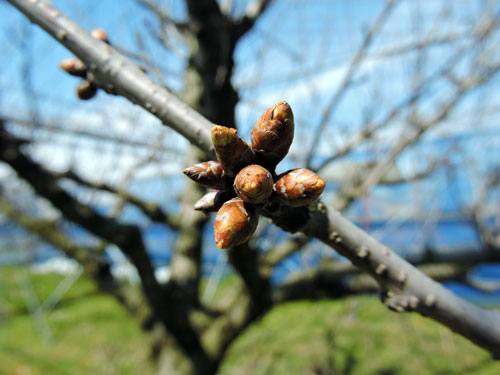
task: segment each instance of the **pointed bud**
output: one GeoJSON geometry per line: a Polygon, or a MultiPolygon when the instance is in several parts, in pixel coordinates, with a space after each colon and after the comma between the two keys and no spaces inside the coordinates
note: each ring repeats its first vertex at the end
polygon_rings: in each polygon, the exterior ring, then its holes
{"type": "Polygon", "coordinates": [[[225,202],[229,200],[234,197],[234,192],[230,191],[213,190],[207,193],[200,199],[194,204],[193,208],[198,211],[201,211],[207,214],[211,212],[217,212],[225,202]]]}
{"type": "Polygon", "coordinates": [[[264,168],[258,165],[251,165],[242,169],[237,175],[234,182],[234,189],[237,195],[246,202],[256,204],[264,203],[272,193],[273,189],[273,182],[272,175],[264,168]]]}
{"type": "Polygon", "coordinates": [[[83,80],[77,87],[77,95],[79,99],[83,100],[87,100],[92,98],[96,95],[97,89],[97,88],[94,84],[87,80],[83,80]]]}
{"type": "Polygon", "coordinates": [[[110,43],[107,32],[104,29],[100,28],[95,28],[97,29],[92,30],[91,35],[95,38],[100,40],[108,44],[110,44],[110,43]]]}
{"type": "Polygon", "coordinates": [[[258,222],[258,214],[255,209],[250,204],[246,203],[240,198],[233,198],[222,205],[217,214],[214,225],[214,235],[217,247],[220,249],[224,249],[236,246],[247,241],[256,230],[258,222]]]}
{"type": "Polygon", "coordinates": [[[214,189],[221,190],[225,188],[231,187],[231,183],[228,178],[225,174],[221,164],[215,161],[209,161],[205,162],[199,163],[193,166],[186,169],[182,172],[189,178],[203,186],[214,189]]]}
{"type": "Polygon", "coordinates": [[[274,186],[274,189],[277,194],[278,199],[284,204],[294,207],[298,207],[308,205],[317,199],[323,191],[325,187],[325,181],[313,172],[307,169],[297,169],[286,173],[278,180],[274,186]]]}
{"type": "Polygon", "coordinates": [[[253,150],[259,159],[259,162],[270,169],[274,169],[277,164],[286,156],[293,140],[294,132],[294,121],[292,109],[287,102],[283,101],[266,110],[255,124],[251,132],[251,145],[253,150]]]}
{"type": "Polygon", "coordinates": [[[248,144],[236,134],[236,130],[222,126],[217,125],[212,128],[211,133],[212,139],[217,157],[225,172],[228,176],[233,177],[244,167],[251,164],[255,161],[253,152],[248,144]]]}
{"type": "Polygon", "coordinates": [[[86,76],[86,67],[82,61],[76,58],[68,58],[63,60],[59,62],[59,67],[71,75],[80,77],[85,78],[86,76]]]}

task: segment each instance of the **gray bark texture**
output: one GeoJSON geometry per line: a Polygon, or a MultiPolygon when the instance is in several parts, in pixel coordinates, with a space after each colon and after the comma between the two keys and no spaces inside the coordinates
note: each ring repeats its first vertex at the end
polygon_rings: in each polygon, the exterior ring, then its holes
{"type": "MultiPolygon", "coordinates": [[[[297,208],[284,207],[273,201],[261,210],[261,214],[272,219],[276,225],[292,233],[300,232],[309,237],[318,239],[349,259],[353,264],[373,277],[383,291],[383,301],[390,309],[401,312],[415,311],[439,322],[490,352],[495,359],[500,359],[500,312],[482,309],[459,298],[353,224],[334,209],[319,201],[307,207],[297,208]]],[[[213,149],[210,137],[211,122],[146,76],[135,64],[110,46],[97,40],[62,13],[46,0],[7,0],[13,5],[71,51],[89,67],[93,82],[100,88],[111,94],[123,96],[156,116],[166,125],[178,132],[212,158],[213,149]]],[[[215,319],[209,329],[200,329],[204,334],[198,339],[193,331],[179,341],[180,331],[174,329],[173,333],[183,351],[193,349],[198,355],[198,369],[206,366],[214,368],[231,339],[244,329],[253,319],[271,306],[268,281],[258,263],[254,249],[245,247],[241,253],[246,259],[233,259],[239,256],[236,252],[230,254],[230,261],[242,277],[249,293],[236,301],[228,313],[215,319]],[[208,348],[215,337],[217,341],[217,350],[208,348]],[[218,334],[223,331],[230,337],[223,338],[218,334]]],[[[157,298],[168,298],[173,290],[161,290],[154,280],[148,280],[150,284],[142,287],[152,289],[145,291],[157,314],[172,312],[172,308],[157,298]]],[[[176,323],[175,318],[164,318],[167,328],[176,323]]],[[[111,241],[115,238],[111,232],[106,232],[106,238],[111,241]]],[[[195,14],[196,2],[190,2],[191,11],[195,14]]],[[[75,213],[70,212],[78,220],[84,220],[75,213]]],[[[20,163],[18,173],[23,174],[22,167],[20,163]]],[[[6,162],[10,155],[4,155],[6,162]]],[[[196,271],[193,278],[199,278],[196,271]]],[[[142,262],[142,249],[139,253],[142,262]]],[[[184,321],[187,328],[190,322],[184,321]]],[[[119,244],[127,249],[126,244],[119,244]]]]}

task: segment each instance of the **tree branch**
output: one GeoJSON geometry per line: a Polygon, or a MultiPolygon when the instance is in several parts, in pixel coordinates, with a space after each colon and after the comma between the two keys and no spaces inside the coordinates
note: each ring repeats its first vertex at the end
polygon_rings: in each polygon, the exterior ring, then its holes
{"type": "MultiPolygon", "coordinates": [[[[380,291],[380,287],[374,279],[366,274],[345,275],[344,272],[338,272],[337,267],[326,265],[296,275],[285,282],[280,284],[273,289],[273,304],[282,303],[288,301],[302,299],[309,299],[330,298],[335,299],[358,294],[374,293],[380,291]]],[[[421,265],[417,268],[426,275],[434,280],[439,281],[464,280],[471,266],[470,264],[450,263],[443,263],[435,264],[427,264],[421,265]]]]}
{"type": "Polygon", "coordinates": [[[181,100],[164,88],[154,82],[144,74],[136,64],[118,52],[114,48],[103,42],[94,38],[90,34],[61,12],[48,0],[9,0],[9,2],[27,16],[30,20],[38,25],[72,52],[89,67],[91,77],[98,87],[113,95],[120,95],[139,105],[160,119],[163,123],[182,135],[192,143],[209,154],[213,156],[213,147],[210,137],[211,122],[184,104],[181,100]]]}
{"type": "Polygon", "coordinates": [[[179,225],[179,220],[176,218],[169,215],[158,205],[144,200],[122,189],[113,187],[107,184],[88,181],[84,179],[71,170],[55,175],[59,178],[64,178],[69,179],[81,185],[97,190],[105,191],[113,194],[124,200],[124,201],[133,205],[140,209],[151,221],[168,225],[171,229],[178,229],[179,225]]]}
{"type": "Polygon", "coordinates": [[[261,255],[260,262],[264,268],[264,271],[270,275],[274,267],[291,255],[301,250],[306,243],[310,240],[307,236],[303,235],[298,235],[286,240],[285,240],[270,250],[261,255]]]}
{"type": "MultiPolygon", "coordinates": [[[[300,230],[309,236],[317,238],[351,260],[354,264],[370,274],[386,292],[385,302],[389,307],[401,311],[416,311],[438,321],[482,347],[490,351],[495,358],[500,359],[500,314],[495,311],[483,310],[460,299],[438,283],[429,278],[336,212],[319,201],[306,208],[269,207],[263,212],[286,230],[294,232],[300,230]]],[[[189,109],[177,99],[172,99],[167,91],[158,87],[142,73],[136,66],[104,44],[92,38],[83,30],[52,6],[48,1],[7,0],[16,6],[32,20],[40,25],[70,49],[90,67],[100,85],[112,83],[113,87],[107,91],[123,95],[147,109],[205,151],[212,151],[209,133],[210,123],[200,115],[189,109]]],[[[2,156],[12,159],[5,151],[2,146],[2,156]]],[[[41,195],[46,195],[50,193],[39,188],[41,195]]]]}
{"type": "Polygon", "coordinates": [[[384,303],[390,308],[397,311],[416,311],[441,323],[489,351],[495,359],[500,359],[500,312],[491,310],[484,310],[461,299],[435,281],[428,277],[409,263],[350,222],[335,210],[318,201],[307,208],[292,209],[284,207],[266,214],[274,219],[275,223],[286,230],[299,231],[318,239],[336,250],[358,267],[372,276],[385,292],[384,303]]]}
{"type": "Polygon", "coordinates": [[[9,165],[17,174],[31,185],[38,195],[47,199],[55,207],[61,211],[66,218],[106,241],[114,244],[124,251],[131,259],[138,270],[146,292],[153,305],[158,309],[162,304],[162,293],[160,287],[155,278],[153,268],[143,243],[141,233],[135,226],[121,224],[112,219],[103,216],[88,206],[79,202],[58,185],[58,178],[23,154],[17,145],[12,141],[16,139],[0,127],[0,159],[9,165]]]}
{"type": "Polygon", "coordinates": [[[306,165],[309,167],[316,148],[322,136],[325,127],[337,106],[349,87],[355,74],[366,55],[373,38],[385,22],[394,6],[398,0],[387,0],[386,5],[371,27],[366,34],[362,43],[349,66],[348,70],[344,76],[339,88],[335,93],[325,110],[318,126],[312,143],[305,157],[306,165]]]}
{"type": "Polygon", "coordinates": [[[7,217],[21,227],[37,235],[46,242],[61,250],[69,257],[75,260],[82,266],[86,273],[94,280],[101,290],[114,296],[135,318],[139,320],[140,325],[144,327],[151,318],[151,312],[141,296],[123,283],[113,277],[109,268],[109,263],[104,260],[101,249],[89,248],[78,245],[68,238],[53,220],[38,219],[30,217],[22,213],[13,207],[7,200],[0,198],[0,211],[4,213],[7,217]]]}
{"type": "Polygon", "coordinates": [[[58,179],[53,175],[21,152],[14,138],[0,126],[0,160],[8,164],[22,178],[29,183],[38,195],[45,198],[69,220],[79,225],[100,238],[119,247],[131,260],[138,272],[141,282],[142,289],[152,309],[155,319],[161,321],[185,351],[192,354],[193,361],[203,366],[213,362],[206,356],[205,350],[201,346],[198,334],[189,319],[188,311],[197,310],[192,306],[187,306],[184,298],[186,294],[176,283],[170,282],[163,289],[156,279],[151,261],[144,245],[141,232],[136,226],[122,224],[113,219],[100,214],[92,208],[79,202],[58,185],[58,179]]]}

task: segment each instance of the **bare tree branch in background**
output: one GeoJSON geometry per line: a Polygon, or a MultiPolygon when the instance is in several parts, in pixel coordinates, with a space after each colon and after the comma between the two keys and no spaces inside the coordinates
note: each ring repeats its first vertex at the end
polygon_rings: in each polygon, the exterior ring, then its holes
{"type": "Polygon", "coordinates": [[[357,71],[364,58],[371,43],[373,36],[377,34],[379,29],[381,28],[393,8],[396,4],[398,0],[388,0],[384,8],[378,17],[374,22],[372,27],[368,30],[360,47],[352,62],[349,64],[349,69],[345,75],[341,84],[325,110],[320,123],[316,130],[314,139],[305,158],[306,166],[310,167],[312,157],[325,127],[333,113],[336,107],[344,95],[352,81],[354,75],[357,71]]]}
{"type": "MultiPolygon", "coordinates": [[[[72,171],[54,173],[30,156],[22,139],[2,125],[0,129],[0,159],[30,185],[36,195],[46,199],[65,219],[85,229],[104,242],[116,245],[128,256],[139,273],[142,288],[138,301],[147,301],[147,319],[151,325],[161,326],[158,354],[160,373],[215,374],[230,344],[253,322],[280,303],[299,298],[340,298],[344,296],[381,290],[387,307],[400,312],[415,311],[441,323],[490,352],[494,358],[500,359],[500,314],[496,311],[481,309],[456,296],[436,281],[463,279],[473,264],[486,260],[498,260],[498,252],[471,258],[464,262],[421,264],[420,270],[360,229],[331,207],[320,201],[307,207],[290,208],[271,201],[260,212],[286,231],[300,234],[262,254],[252,241],[228,251],[228,259],[241,283],[230,303],[222,307],[203,303],[200,297],[202,266],[203,232],[209,219],[190,207],[204,192],[189,182],[179,198],[180,214],[172,216],[160,205],[145,200],[123,187],[89,180],[72,171]],[[158,281],[140,228],[137,224],[122,223],[119,214],[126,203],[136,206],[153,222],[158,222],[176,230],[180,236],[172,247],[171,277],[165,284],[158,281]],[[317,239],[351,261],[363,274],[344,264],[324,262],[317,267],[297,274],[290,280],[275,284],[271,283],[271,274],[277,265],[302,249],[311,238],[317,239]],[[83,187],[113,194],[120,202],[112,215],[101,214],[94,206],[80,201],[60,184],[66,178],[83,187]]],[[[185,78],[198,84],[187,85],[181,94],[183,101],[149,78],[130,60],[113,47],[94,38],[46,0],[8,0],[17,8],[78,57],[89,69],[89,77],[96,86],[110,94],[122,96],[145,109],[195,145],[185,154],[188,165],[214,155],[209,132],[213,122],[235,127],[235,107],[238,102],[238,93],[231,81],[234,65],[234,51],[241,38],[252,29],[260,16],[273,5],[271,1],[251,1],[243,14],[235,14],[230,5],[212,0],[186,0],[188,22],[178,22],[153,1],[139,0],[152,13],[162,26],[157,38],[166,49],[171,48],[162,33],[171,28],[186,43],[189,56],[185,78]]],[[[458,50],[437,72],[417,82],[413,91],[385,114],[379,123],[366,122],[358,133],[325,159],[319,169],[346,156],[362,144],[377,141],[375,135],[394,122],[420,99],[427,85],[437,78],[451,80],[455,89],[431,116],[420,116],[416,105],[411,123],[377,155],[376,159],[354,176],[355,186],[347,182],[336,192],[342,211],[354,200],[366,195],[378,184],[405,182],[428,176],[436,168],[432,161],[426,170],[398,179],[390,179],[388,172],[400,156],[432,129],[447,118],[463,97],[492,78],[500,67],[496,61],[485,67],[478,58],[470,68],[472,74],[463,79],[455,76],[453,69],[465,48],[458,50]]],[[[78,245],[66,237],[56,222],[30,217],[1,197],[0,210],[20,226],[32,232],[77,260],[102,288],[122,302],[128,310],[136,311],[135,299],[130,303],[120,283],[110,275],[99,253],[78,245]]],[[[315,155],[324,130],[366,56],[371,43],[388,17],[397,1],[389,1],[366,34],[341,83],[326,108],[305,158],[309,165],[315,155]]],[[[498,25],[496,18],[484,24],[470,44],[477,44],[478,56],[485,51],[479,48],[488,41],[498,25]]],[[[415,43],[420,46],[442,43],[440,39],[415,43]]],[[[154,153],[144,156],[139,163],[147,164],[155,157],[154,153]]],[[[142,147],[142,143],[130,142],[131,146],[142,147]]],[[[124,184],[136,169],[131,168],[124,184]]]]}

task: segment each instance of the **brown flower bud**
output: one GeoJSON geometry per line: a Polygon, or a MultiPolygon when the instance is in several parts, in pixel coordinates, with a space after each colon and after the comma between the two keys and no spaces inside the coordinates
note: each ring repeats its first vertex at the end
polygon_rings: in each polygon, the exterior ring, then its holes
{"type": "Polygon", "coordinates": [[[295,169],[285,174],[278,180],[274,186],[274,189],[277,194],[278,199],[284,204],[294,207],[306,206],[316,200],[322,193],[325,187],[325,181],[313,172],[307,169],[295,169]]]}
{"type": "Polygon", "coordinates": [[[264,168],[258,165],[251,165],[242,169],[237,175],[234,182],[234,189],[236,193],[240,198],[249,203],[256,204],[264,203],[272,193],[273,189],[273,182],[272,175],[264,168]]]}
{"type": "Polygon", "coordinates": [[[210,212],[217,212],[221,207],[224,203],[235,196],[234,192],[230,191],[213,190],[207,193],[200,199],[194,204],[193,208],[198,211],[201,211],[207,214],[210,212]]]}
{"type": "Polygon", "coordinates": [[[82,100],[86,100],[90,99],[94,97],[97,91],[97,87],[91,82],[87,80],[83,80],[77,87],[77,94],[78,98],[82,100]]]}
{"type": "Polygon", "coordinates": [[[68,58],[63,60],[59,62],[59,67],[71,75],[80,77],[85,78],[86,76],[86,71],[87,73],[86,67],[82,61],[76,58],[68,58]]]}
{"type": "Polygon", "coordinates": [[[248,144],[236,134],[236,130],[222,126],[217,125],[212,128],[211,133],[212,139],[217,157],[225,172],[228,176],[233,177],[244,167],[253,163],[254,161],[254,153],[248,144]]]}
{"type": "Polygon", "coordinates": [[[246,203],[240,198],[233,198],[222,205],[216,216],[214,226],[214,235],[216,244],[219,249],[224,249],[236,246],[247,241],[255,231],[258,223],[258,214],[255,209],[250,204],[246,203]]]}
{"type": "Polygon", "coordinates": [[[227,188],[231,186],[231,182],[230,182],[228,177],[224,175],[224,171],[221,164],[215,161],[206,161],[195,165],[184,170],[183,173],[194,181],[201,185],[209,188],[221,190],[227,188]]]}
{"type": "Polygon", "coordinates": [[[110,44],[110,43],[107,32],[104,29],[100,28],[95,28],[97,29],[92,30],[91,35],[95,38],[100,40],[108,44],[110,44]]]}
{"type": "Polygon", "coordinates": [[[293,140],[294,132],[294,120],[291,108],[287,102],[282,101],[266,110],[255,124],[251,132],[251,145],[253,150],[257,156],[260,164],[272,169],[286,156],[293,140]]]}

